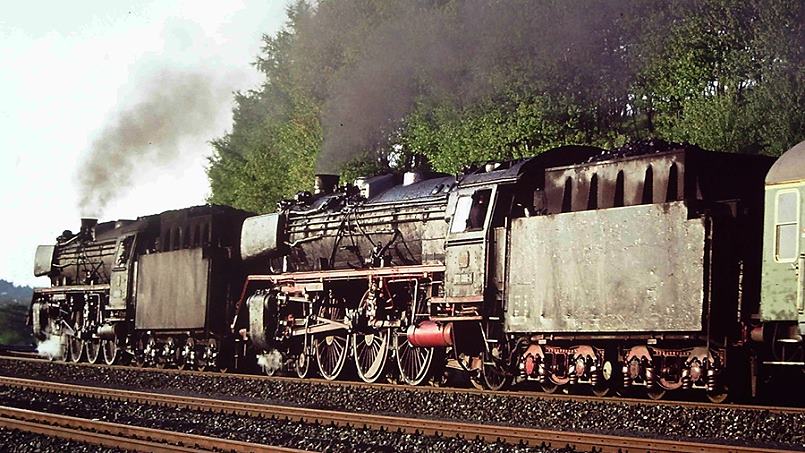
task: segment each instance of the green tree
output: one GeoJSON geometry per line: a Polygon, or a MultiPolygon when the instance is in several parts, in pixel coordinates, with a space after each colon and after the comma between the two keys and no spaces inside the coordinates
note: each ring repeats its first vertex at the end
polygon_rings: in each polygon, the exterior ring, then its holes
{"type": "Polygon", "coordinates": [[[316,155],[321,145],[321,129],[319,121],[319,107],[313,95],[302,87],[294,69],[292,51],[297,40],[296,28],[313,14],[311,7],[303,0],[288,8],[289,20],[284,29],[275,36],[265,36],[262,52],[255,65],[265,76],[265,81],[259,89],[236,94],[232,131],[212,142],[214,153],[210,160],[208,170],[212,193],[209,199],[211,203],[225,204],[257,212],[273,211],[278,200],[291,196],[297,191],[311,188],[316,155]]]}
{"type": "Polygon", "coordinates": [[[644,97],[652,100],[657,135],[670,140],[691,142],[707,149],[742,152],[779,154],[803,138],[803,111],[805,95],[803,81],[803,3],[778,0],[736,2],[725,0],[707,0],[687,5],[665,46],[643,70],[643,84],[635,89],[644,97]]]}

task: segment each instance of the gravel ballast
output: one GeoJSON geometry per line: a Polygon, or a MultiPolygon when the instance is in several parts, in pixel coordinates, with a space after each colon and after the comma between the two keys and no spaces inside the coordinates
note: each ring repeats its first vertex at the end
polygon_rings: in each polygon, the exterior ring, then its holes
{"type": "Polygon", "coordinates": [[[458,392],[422,392],[384,387],[371,388],[284,380],[269,380],[239,376],[193,375],[108,367],[90,367],[40,361],[19,361],[0,358],[0,374],[11,376],[61,382],[227,399],[399,416],[432,418],[523,426],[533,428],[721,443],[773,448],[793,448],[805,450],[805,415],[754,410],[715,408],[696,408],[646,403],[637,405],[613,401],[603,402],[458,392]]]}
{"type": "Polygon", "coordinates": [[[25,453],[47,453],[51,452],[92,453],[124,453],[125,450],[114,448],[110,448],[68,440],[15,430],[0,428],[0,451],[6,452],[25,453]]]}
{"type": "Polygon", "coordinates": [[[566,453],[573,450],[561,449],[535,448],[453,438],[417,435],[394,432],[382,432],[369,429],[357,429],[213,413],[184,409],[169,408],[128,402],[112,401],[63,395],[59,395],[0,386],[0,404],[43,412],[100,420],[114,423],[141,426],[171,431],[315,451],[340,452],[487,452],[508,451],[520,453],[551,452],[566,453]]]}

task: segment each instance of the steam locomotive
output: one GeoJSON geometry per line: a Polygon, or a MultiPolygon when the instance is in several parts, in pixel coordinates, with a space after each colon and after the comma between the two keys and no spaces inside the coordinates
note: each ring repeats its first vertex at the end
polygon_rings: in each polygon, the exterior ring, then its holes
{"type": "Polygon", "coordinates": [[[456,176],[412,172],[363,178],[339,188],[336,176],[318,175],[314,194],[303,192],[281,203],[277,212],[258,216],[221,206],[196,207],[118,223],[84,224],[77,236],[65,231],[55,245],[38,248],[35,274],[51,276],[52,287],[35,290],[31,315],[34,332],[41,340],[56,339],[69,359],[99,361],[98,348],[107,364],[127,357],[142,366],[193,368],[246,369],[258,364],[269,374],[279,371],[334,380],[356,373],[362,381],[393,380],[412,385],[441,382],[452,372],[466,376],[478,388],[495,389],[530,380],[547,392],[588,387],[597,395],[640,391],[659,399],[669,390],[705,393],[713,401],[723,401],[728,394],[755,395],[764,369],[805,369],[803,356],[805,256],[801,249],[802,193],[805,183],[805,141],[776,160],[767,157],[708,152],[689,146],[651,142],[611,151],[581,146],[563,146],[528,159],[483,165],[456,176]]]}

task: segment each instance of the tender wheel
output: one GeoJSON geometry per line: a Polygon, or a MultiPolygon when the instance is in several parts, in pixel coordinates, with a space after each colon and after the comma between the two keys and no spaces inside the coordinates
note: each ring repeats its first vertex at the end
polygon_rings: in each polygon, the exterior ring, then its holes
{"type": "Polygon", "coordinates": [[[219,372],[226,373],[228,370],[225,366],[221,367],[218,360],[220,351],[218,341],[214,338],[210,338],[203,350],[201,358],[197,363],[197,366],[200,371],[210,371],[217,368],[219,372]]]}
{"type": "Polygon", "coordinates": [[[149,367],[157,365],[159,352],[158,349],[158,345],[155,338],[149,338],[142,340],[144,345],[143,349],[142,358],[142,362],[138,366],[145,367],[149,367]]]}
{"type": "Polygon", "coordinates": [[[164,369],[171,366],[175,363],[175,351],[176,353],[175,341],[172,337],[168,337],[165,342],[158,345],[156,353],[155,367],[159,369],[164,369]]]}
{"type": "Polygon", "coordinates": [[[118,355],[117,338],[113,339],[101,340],[101,347],[103,354],[103,359],[105,364],[109,365],[113,365],[118,359],[118,355]]]}
{"type": "Polygon", "coordinates": [[[709,401],[716,404],[720,404],[725,402],[729,397],[729,391],[726,386],[720,385],[715,390],[707,392],[707,397],[709,401]]]}
{"type": "Polygon", "coordinates": [[[547,382],[541,384],[541,386],[542,390],[546,393],[553,394],[558,393],[560,389],[562,386],[553,382],[549,379],[545,381],[547,382]]]}
{"type": "Polygon", "coordinates": [[[134,353],[134,363],[136,367],[143,368],[146,366],[145,347],[146,349],[147,342],[144,338],[140,337],[137,341],[136,346],[134,353]]]}
{"type": "Polygon", "coordinates": [[[194,369],[195,365],[195,340],[191,337],[185,340],[184,344],[180,350],[177,359],[177,368],[181,370],[190,370],[194,369]]]}
{"type": "Polygon", "coordinates": [[[100,363],[101,355],[101,339],[94,339],[85,342],[85,344],[87,359],[90,363],[95,364],[100,363]]]}
{"type": "Polygon", "coordinates": [[[600,379],[598,383],[592,387],[592,392],[595,396],[604,397],[613,393],[613,378],[617,375],[616,371],[617,365],[610,360],[605,360],[601,366],[600,375],[600,379]]]}
{"type": "Polygon", "coordinates": [[[660,400],[664,398],[667,392],[663,387],[655,386],[651,388],[646,388],[646,393],[649,398],[653,400],[660,400]]]}
{"type": "Polygon", "coordinates": [[[384,329],[368,333],[355,333],[351,335],[352,350],[359,377],[365,382],[370,383],[374,383],[384,374],[387,358],[389,345],[390,329],[384,329]]]}
{"type": "Polygon", "coordinates": [[[433,362],[434,348],[430,347],[416,347],[410,344],[405,331],[396,331],[394,337],[394,347],[396,354],[398,368],[400,375],[404,382],[410,385],[419,385],[429,377],[431,372],[431,367],[433,362]]]}
{"type": "Polygon", "coordinates": [[[342,331],[332,332],[328,335],[316,338],[315,345],[317,362],[322,376],[328,380],[334,380],[338,378],[344,369],[348,353],[348,338],[346,332],[342,331]]]}

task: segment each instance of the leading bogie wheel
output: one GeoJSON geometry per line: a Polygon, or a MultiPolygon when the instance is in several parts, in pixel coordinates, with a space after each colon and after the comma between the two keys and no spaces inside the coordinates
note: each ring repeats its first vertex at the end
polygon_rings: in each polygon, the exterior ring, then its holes
{"type": "Polygon", "coordinates": [[[299,378],[306,378],[312,375],[313,371],[313,361],[312,357],[313,353],[313,338],[310,334],[305,334],[302,341],[299,352],[294,361],[294,370],[299,378]]]}
{"type": "Polygon", "coordinates": [[[312,360],[307,351],[301,351],[298,355],[294,361],[294,368],[298,377],[303,379],[309,377],[311,374],[311,364],[312,360]]]}
{"type": "Polygon", "coordinates": [[[410,385],[419,385],[430,377],[434,353],[434,347],[418,347],[414,346],[410,343],[404,330],[395,331],[393,339],[396,359],[400,376],[404,382],[410,385]]]}
{"type": "Polygon", "coordinates": [[[345,331],[341,330],[315,337],[315,341],[316,357],[320,372],[323,377],[328,380],[336,380],[343,372],[349,350],[349,339],[345,331]]]}
{"type": "Polygon", "coordinates": [[[390,329],[381,329],[365,333],[355,332],[351,336],[352,351],[359,377],[365,382],[370,383],[376,382],[379,378],[385,374],[389,345],[390,329]]]}

